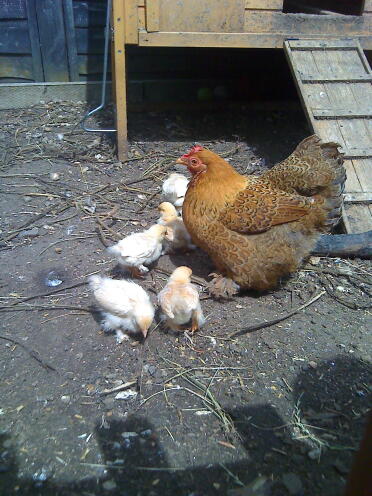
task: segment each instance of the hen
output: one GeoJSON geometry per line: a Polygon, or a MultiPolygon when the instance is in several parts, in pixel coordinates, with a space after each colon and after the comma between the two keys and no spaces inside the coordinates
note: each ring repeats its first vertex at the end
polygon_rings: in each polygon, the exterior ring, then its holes
{"type": "Polygon", "coordinates": [[[186,166],[192,175],[183,205],[183,219],[194,243],[207,252],[213,260],[219,272],[211,283],[210,291],[215,296],[229,296],[236,293],[241,287],[262,291],[275,287],[281,279],[297,269],[302,261],[311,251],[321,233],[327,231],[338,222],[341,214],[342,194],[346,175],[341,154],[336,143],[324,143],[314,134],[303,140],[289,157],[261,176],[245,176],[240,174],[227,162],[216,154],[199,146],[195,147],[176,161],[186,166]]]}
{"type": "Polygon", "coordinates": [[[112,331],[116,332],[117,343],[121,343],[125,337],[121,329],[135,333],[141,332],[146,339],[148,330],[153,320],[155,311],[148,295],[144,289],[134,282],[125,280],[114,280],[110,278],[97,275],[93,275],[88,278],[90,288],[93,290],[94,296],[100,308],[102,317],[102,329],[107,332],[112,331]]]}
{"type": "Polygon", "coordinates": [[[179,331],[182,330],[182,326],[188,324],[191,320],[191,331],[194,332],[202,326],[205,321],[199,299],[199,294],[196,288],[191,282],[192,270],[185,266],[181,266],[174,270],[170,277],[166,286],[162,289],[158,295],[158,301],[163,313],[162,317],[170,329],[179,331]]]}

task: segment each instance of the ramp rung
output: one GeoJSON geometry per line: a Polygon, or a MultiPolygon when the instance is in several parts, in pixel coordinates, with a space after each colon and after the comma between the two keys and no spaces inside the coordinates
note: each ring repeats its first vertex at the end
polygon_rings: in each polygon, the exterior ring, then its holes
{"type": "Polygon", "coordinates": [[[360,108],[352,108],[348,109],[342,108],[334,108],[326,109],[324,108],[320,109],[312,108],[312,112],[314,116],[314,118],[319,119],[327,119],[350,118],[372,118],[372,110],[368,110],[360,108]]]}

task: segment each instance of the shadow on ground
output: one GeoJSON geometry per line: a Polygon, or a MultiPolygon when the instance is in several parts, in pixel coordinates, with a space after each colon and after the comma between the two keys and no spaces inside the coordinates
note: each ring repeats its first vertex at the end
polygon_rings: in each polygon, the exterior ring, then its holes
{"type": "Polygon", "coordinates": [[[2,496],[15,494],[49,496],[91,496],[105,493],[117,496],[163,495],[198,496],[221,494],[234,496],[264,496],[307,495],[310,479],[312,491],[317,487],[317,494],[324,496],[341,495],[354,453],[362,437],[369,401],[365,384],[371,379],[370,365],[357,359],[338,356],[321,364],[315,368],[308,367],[300,373],[292,387],[293,405],[293,416],[285,422],[271,404],[255,405],[242,405],[229,412],[239,437],[246,451],[246,457],[237,463],[228,465],[206,465],[190,468],[175,467],[162,448],[162,443],[153,425],[147,418],[132,414],[125,421],[114,419],[96,424],[95,433],[102,455],[102,476],[90,477],[74,482],[54,484],[43,476],[42,472],[37,472],[32,479],[18,478],[17,454],[12,450],[11,433],[3,433],[0,437],[0,492],[2,496]],[[263,485],[255,492],[250,484],[262,476],[263,485]]]}

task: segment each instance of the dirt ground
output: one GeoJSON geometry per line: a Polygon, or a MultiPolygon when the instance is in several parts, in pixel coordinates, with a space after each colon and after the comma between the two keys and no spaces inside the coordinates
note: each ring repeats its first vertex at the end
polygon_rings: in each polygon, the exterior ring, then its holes
{"type": "MultiPolygon", "coordinates": [[[[258,173],[288,155],[302,138],[310,134],[301,110],[274,112],[233,107],[222,112],[140,113],[129,116],[130,140],[129,161],[121,165],[115,157],[112,139],[82,132],[76,125],[86,109],[82,105],[65,102],[0,112],[1,185],[0,190],[1,228],[0,355],[1,359],[0,422],[0,495],[53,495],[188,496],[227,495],[232,496],[341,495],[354,453],[361,439],[369,404],[371,339],[369,334],[371,267],[369,261],[313,258],[280,289],[263,295],[246,293],[225,302],[210,300],[204,292],[202,306],[208,318],[205,327],[192,338],[156,328],[143,346],[132,339],[117,346],[114,336],[102,333],[91,295],[85,283],[89,273],[119,274],[103,245],[115,243],[115,238],[147,227],[156,220],[162,181],[170,171],[182,170],[173,160],[197,142],[225,155],[242,173],[258,173]],[[317,302],[277,325],[231,339],[227,336],[242,328],[281,316],[321,293],[317,302]]],[[[177,265],[189,265],[197,276],[207,278],[213,267],[205,253],[197,252],[161,257],[141,285],[150,291],[153,302],[168,277],[158,269],[170,271],[177,265]]]]}

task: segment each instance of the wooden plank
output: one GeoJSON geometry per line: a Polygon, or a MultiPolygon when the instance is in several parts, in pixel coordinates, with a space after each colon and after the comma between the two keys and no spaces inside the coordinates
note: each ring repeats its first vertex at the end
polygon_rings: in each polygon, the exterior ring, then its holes
{"type": "Polygon", "coordinates": [[[7,56],[1,55],[0,74],[0,78],[15,79],[34,81],[34,71],[33,60],[31,55],[19,56],[7,56]]]}
{"type": "Polygon", "coordinates": [[[364,3],[364,12],[372,12],[372,0],[365,0],[364,3]]]}
{"type": "Polygon", "coordinates": [[[127,0],[125,7],[125,39],[126,43],[131,44],[138,44],[138,0],[127,0]]]}
{"type": "MultiPolygon", "coordinates": [[[[238,33],[244,31],[244,16],[245,0],[204,0],[190,0],[184,1],[164,0],[159,0],[160,20],[159,31],[170,32],[192,32],[197,33],[208,32],[231,33],[238,33]]],[[[153,2],[153,0],[147,0],[147,2],[153,2]]]]}
{"type": "Polygon", "coordinates": [[[249,32],[268,33],[272,32],[301,33],[302,36],[310,34],[316,34],[324,39],[325,32],[329,36],[342,36],[346,33],[350,36],[355,36],[361,34],[369,35],[371,28],[370,19],[366,16],[319,15],[305,14],[296,14],[277,12],[256,12],[247,10],[245,13],[244,32],[249,32]]]}
{"type": "Polygon", "coordinates": [[[23,19],[27,17],[26,4],[26,0],[1,0],[0,5],[0,19],[23,19]]]}
{"type": "Polygon", "coordinates": [[[75,28],[75,43],[77,54],[104,54],[104,39],[105,31],[100,27],[93,27],[89,29],[83,28],[75,28]]]}
{"type": "MultiPolygon", "coordinates": [[[[348,158],[352,159],[357,158],[372,158],[372,148],[346,148],[343,150],[344,154],[344,158],[348,158]]],[[[341,127],[344,127],[342,123],[341,127]]],[[[354,137],[355,139],[355,135],[354,133],[354,137]]]]}
{"type": "MultiPolygon", "coordinates": [[[[74,15],[73,8],[73,4],[72,0],[65,0],[62,5],[63,5],[63,9],[66,29],[67,34],[66,38],[68,62],[70,79],[72,81],[79,81],[79,77],[78,60],[77,51],[78,51],[76,39],[77,33],[75,27],[74,15]]],[[[83,32],[88,32],[85,28],[83,32]]]]}
{"type": "Polygon", "coordinates": [[[370,192],[359,192],[345,193],[344,196],[344,202],[347,203],[372,203],[372,191],[370,192]]]}
{"type": "Polygon", "coordinates": [[[366,232],[372,229],[372,219],[371,206],[369,205],[349,204],[345,204],[345,213],[347,220],[347,224],[345,223],[348,233],[355,233],[366,232]]]}
{"type": "MultiPolygon", "coordinates": [[[[160,21],[160,11],[159,0],[146,0],[146,28],[148,32],[155,32],[159,31],[160,21]]],[[[183,22],[185,22],[184,20],[183,18],[183,22]]]]}
{"type": "Polygon", "coordinates": [[[39,31],[40,42],[43,64],[44,76],[47,81],[69,81],[68,61],[62,4],[53,0],[36,0],[36,9],[38,25],[43,27],[39,31]]]}
{"type": "MultiPolygon", "coordinates": [[[[188,47],[218,47],[241,48],[283,48],[283,44],[288,37],[300,37],[302,33],[223,33],[207,32],[199,33],[181,32],[167,32],[151,33],[139,32],[139,46],[157,46],[188,47]]],[[[358,37],[363,48],[367,50],[372,50],[372,35],[358,36],[358,37]]],[[[319,35],[312,35],[313,38],[318,39],[319,35]]],[[[140,16],[139,18],[139,26],[140,24],[140,16]]],[[[311,38],[311,35],[306,36],[311,38]]]]}
{"type": "Polygon", "coordinates": [[[352,50],[356,49],[356,44],[354,38],[344,38],[330,39],[328,40],[323,38],[316,40],[305,39],[297,40],[288,40],[289,47],[294,50],[323,50],[326,48],[327,50],[338,49],[336,50],[343,49],[348,50],[352,49],[352,50]]]}
{"type": "Polygon", "coordinates": [[[29,0],[27,3],[27,17],[28,21],[29,33],[30,40],[32,53],[33,77],[35,82],[40,82],[45,81],[43,68],[41,56],[41,50],[37,20],[36,8],[35,4],[36,0],[29,0]]]}
{"type": "Polygon", "coordinates": [[[27,20],[17,20],[3,21],[2,20],[0,26],[1,32],[0,53],[13,54],[21,54],[25,55],[31,53],[31,47],[27,20]]]}
{"type": "Polygon", "coordinates": [[[86,28],[94,26],[105,26],[106,0],[95,0],[94,2],[90,1],[82,0],[73,0],[73,8],[75,24],[76,27],[82,27],[86,28]]]}
{"type": "Polygon", "coordinates": [[[350,118],[372,118],[372,110],[365,109],[361,108],[349,108],[351,109],[343,108],[323,108],[319,109],[315,108],[311,108],[312,112],[316,119],[327,119],[350,118]]]}
{"type": "Polygon", "coordinates": [[[344,161],[344,165],[346,172],[345,192],[362,192],[362,188],[354,167],[353,161],[349,159],[345,159],[344,161]]]}
{"type": "Polygon", "coordinates": [[[145,9],[143,6],[139,6],[137,11],[138,15],[138,30],[141,31],[141,30],[144,31],[146,30],[146,16],[145,9]]]}
{"type": "MultiPolygon", "coordinates": [[[[300,96],[303,102],[305,112],[309,120],[314,131],[325,141],[335,141],[345,148],[345,142],[336,121],[323,121],[314,119],[310,109],[314,107],[318,108],[325,106],[330,107],[331,103],[324,84],[314,84],[304,85],[301,79],[301,75],[305,70],[314,74],[319,74],[319,70],[315,62],[313,52],[295,51],[285,50],[289,59],[291,67],[294,73],[300,96]]],[[[288,47],[287,41],[285,46],[288,47]]]]}
{"type": "Polygon", "coordinates": [[[283,7],[283,0],[245,0],[245,9],[271,10],[279,10],[281,11],[283,7]]]}
{"type": "Polygon", "coordinates": [[[372,192],[372,173],[371,175],[372,167],[372,161],[368,159],[363,159],[355,160],[354,158],[353,163],[354,167],[360,183],[361,185],[362,191],[367,192],[372,192]]]}
{"type": "Polygon", "coordinates": [[[116,117],[117,139],[118,157],[121,161],[126,159],[128,146],[127,141],[127,110],[126,87],[126,72],[125,49],[125,9],[124,0],[113,0],[113,17],[114,45],[114,56],[115,78],[114,82],[116,102],[116,117]]]}
{"type": "MultiPolygon", "coordinates": [[[[303,83],[372,83],[372,76],[363,74],[357,74],[351,77],[343,76],[345,77],[316,77],[309,75],[302,75],[302,79],[303,83]]],[[[323,53],[322,51],[318,53],[323,53]]],[[[318,52],[313,52],[316,53],[318,52]]]]}

